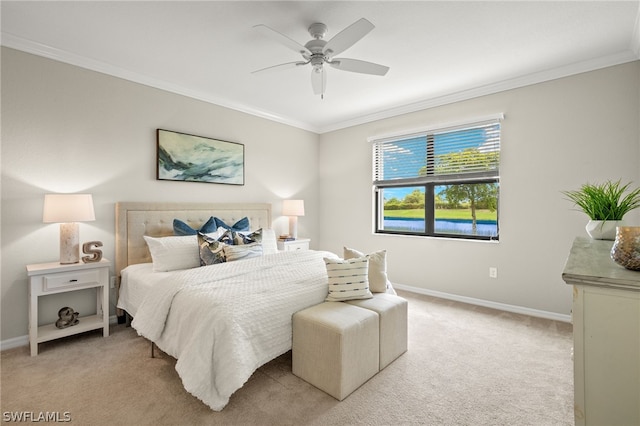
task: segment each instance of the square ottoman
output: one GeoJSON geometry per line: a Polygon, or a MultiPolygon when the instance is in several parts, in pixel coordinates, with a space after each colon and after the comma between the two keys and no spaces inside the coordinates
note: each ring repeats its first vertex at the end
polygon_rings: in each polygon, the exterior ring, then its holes
{"type": "Polygon", "coordinates": [[[379,370],[379,320],[377,312],[341,302],[325,302],[293,314],[292,373],[337,399],[342,400],[376,374],[379,370]]]}
{"type": "Polygon", "coordinates": [[[371,310],[375,312],[379,315],[380,345],[380,371],[401,355],[407,351],[408,339],[408,331],[407,316],[408,304],[407,300],[399,296],[386,293],[374,293],[374,297],[370,299],[354,300],[344,302],[352,305],[371,310]]]}

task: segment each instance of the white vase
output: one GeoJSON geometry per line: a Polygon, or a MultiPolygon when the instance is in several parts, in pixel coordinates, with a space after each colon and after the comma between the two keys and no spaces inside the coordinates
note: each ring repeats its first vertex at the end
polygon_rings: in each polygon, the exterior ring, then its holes
{"type": "Polygon", "coordinates": [[[603,240],[615,240],[616,234],[616,229],[618,226],[622,226],[623,222],[621,221],[606,221],[590,220],[586,226],[586,230],[589,235],[592,239],[603,240]]]}

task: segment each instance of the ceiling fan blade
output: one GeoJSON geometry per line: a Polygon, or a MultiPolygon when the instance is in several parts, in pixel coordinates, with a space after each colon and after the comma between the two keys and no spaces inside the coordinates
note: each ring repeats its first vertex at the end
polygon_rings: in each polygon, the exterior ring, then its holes
{"type": "Polygon", "coordinates": [[[309,62],[305,62],[297,61],[295,62],[290,62],[272,66],[256,70],[251,72],[253,74],[259,73],[266,72],[278,71],[284,69],[293,68],[299,66],[305,65],[309,62]]]}
{"type": "Polygon", "coordinates": [[[302,45],[285,35],[278,32],[263,24],[259,24],[254,26],[253,28],[259,31],[264,35],[272,39],[300,54],[305,55],[310,55],[311,53],[306,47],[302,45]]]}
{"type": "Polygon", "coordinates": [[[320,70],[313,69],[311,75],[311,81],[314,94],[323,96],[326,88],[326,74],[323,68],[318,69],[320,70]]]}
{"type": "Polygon", "coordinates": [[[389,67],[378,64],[360,60],[344,58],[336,58],[328,63],[333,67],[345,71],[375,75],[383,76],[389,71],[389,67]]]}
{"type": "Polygon", "coordinates": [[[357,21],[337,34],[330,40],[327,43],[324,48],[324,53],[329,57],[339,54],[350,47],[376,27],[373,24],[364,18],[357,21]]]}

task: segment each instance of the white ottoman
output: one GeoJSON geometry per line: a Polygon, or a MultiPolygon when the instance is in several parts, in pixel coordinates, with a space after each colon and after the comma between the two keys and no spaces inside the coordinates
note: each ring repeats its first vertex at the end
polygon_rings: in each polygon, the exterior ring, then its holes
{"type": "Polygon", "coordinates": [[[367,381],[379,371],[379,323],[378,314],[370,310],[340,302],[325,302],[298,312],[293,315],[292,373],[337,399],[342,400],[367,381]]]}
{"type": "Polygon", "coordinates": [[[408,304],[407,300],[399,296],[386,293],[374,293],[374,297],[370,299],[346,301],[346,303],[356,306],[374,311],[379,315],[380,345],[380,362],[379,369],[381,370],[405,352],[407,351],[408,332],[407,319],[407,312],[408,304]]]}

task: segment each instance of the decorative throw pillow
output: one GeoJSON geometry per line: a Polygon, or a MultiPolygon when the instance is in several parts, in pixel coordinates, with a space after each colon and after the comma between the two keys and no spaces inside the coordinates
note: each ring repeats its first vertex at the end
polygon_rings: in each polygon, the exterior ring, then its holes
{"type": "Polygon", "coordinates": [[[263,251],[262,244],[258,242],[253,243],[241,245],[224,245],[223,249],[225,258],[227,262],[258,257],[263,255],[263,251]]]}
{"type": "Polygon", "coordinates": [[[273,254],[278,252],[276,235],[274,229],[267,229],[261,228],[251,233],[241,233],[245,236],[243,244],[250,244],[252,241],[257,242],[261,242],[262,246],[263,254],[273,254]]]}
{"type": "Polygon", "coordinates": [[[337,259],[324,258],[328,277],[329,286],[326,301],[341,301],[372,298],[373,296],[369,289],[368,276],[368,268],[369,260],[365,257],[345,260],[337,259]]]}
{"type": "Polygon", "coordinates": [[[226,259],[224,250],[225,244],[219,240],[210,237],[202,233],[198,232],[197,239],[199,254],[199,262],[200,266],[206,266],[215,264],[224,263],[226,259]]]}
{"type": "Polygon", "coordinates": [[[236,233],[235,232],[230,230],[225,230],[216,240],[224,244],[233,245],[236,237],[235,235],[236,233]]]}
{"type": "Polygon", "coordinates": [[[149,248],[153,263],[153,270],[156,272],[163,272],[184,269],[194,268],[200,266],[196,236],[192,235],[188,236],[172,236],[156,238],[157,237],[143,236],[149,248]]]}
{"type": "Polygon", "coordinates": [[[220,240],[226,244],[233,245],[240,245],[249,244],[262,241],[262,229],[260,229],[250,233],[248,232],[238,232],[231,230],[226,230],[220,238],[220,240]]]}
{"type": "Polygon", "coordinates": [[[386,250],[377,251],[366,255],[359,251],[350,248],[344,247],[344,259],[348,259],[366,257],[369,259],[369,266],[368,279],[371,292],[378,293],[386,292],[391,286],[387,276],[386,257],[386,250]]]}
{"type": "MultiPolygon", "coordinates": [[[[230,230],[225,230],[223,234],[217,239],[225,244],[232,245],[238,245],[247,244],[255,241],[249,239],[244,235],[238,232],[230,230]]],[[[219,228],[222,229],[224,228],[219,228]]]]}
{"type": "Polygon", "coordinates": [[[245,217],[239,220],[233,225],[228,225],[222,220],[220,218],[214,217],[214,220],[216,224],[216,230],[218,227],[222,227],[226,229],[238,232],[243,231],[250,231],[250,223],[248,217],[245,217]]]}
{"type": "Polygon", "coordinates": [[[215,232],[218,227],[214,218],[215,217],[210,217],[202,226],[200,229],[194,229],[190,226],[184,222],[178,219],[173,219],[173,227],[174,235],[178,236],[189,235],[196,235],[198,231],[206,234],[215,232]]]}
{"type": "Polygon", "coordinates": [[[248,233],[238,233],[238,237],[237,237],[239,241],[243,241],[238,244],[243,244],[262,243],[263,235],[263,229],[261,228],[257,230],[247,234],[248,233]]]}

